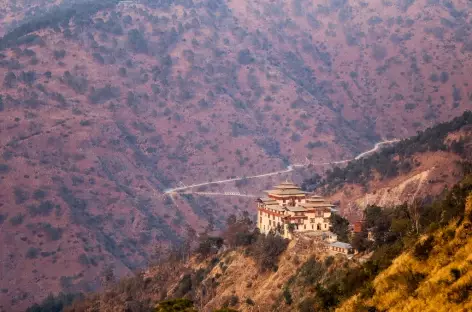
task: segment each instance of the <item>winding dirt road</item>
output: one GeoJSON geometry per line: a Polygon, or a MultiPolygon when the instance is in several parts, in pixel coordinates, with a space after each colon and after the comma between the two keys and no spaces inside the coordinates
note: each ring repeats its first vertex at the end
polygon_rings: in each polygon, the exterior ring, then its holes
{"type": "MultiPolygon", "coordinates": [[[[256,175],[244,177],[239,177],[227,179],[205,182],[173,188],[165,190],[163,194],[170,194],[190,189],[197,187],[204,186],[212,184],[219,184],[231,182],[238,181],[245,179],[251,179],[267,177],[291,172],[296,168],[300,168],[310,166],[317,166],[346,163],[353,160],[357,160],[367,156],[378,151],[382,146],[387,145],[398,142],[398,139],[377,142],[373,148],[367,151],[361,153],[355,157],[351,159],[330,162],[320,163],[293,164],[288,166],[286,169],[267,173],[256,175]]],[[[213,195],[227,195],[224,193],[210,193],[213,195]]],[[[200,194],[197,192],[187,192],[189,193],[200,194]]]]}

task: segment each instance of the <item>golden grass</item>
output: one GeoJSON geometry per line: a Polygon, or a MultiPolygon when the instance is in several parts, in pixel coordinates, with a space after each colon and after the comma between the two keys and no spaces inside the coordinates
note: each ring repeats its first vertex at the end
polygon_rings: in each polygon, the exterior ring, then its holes
{"type": "MultiPolygon", "coordinates": [[[[375,306],[378,310],[391,312],[402,311],[441,312],[472,311],[472,299],[470,295],[472,287],[472,223],[467,219],[456,229],[455,224],[451,224],[447,227],[434,233],[435,245],[427,261],[419,261],[409,252],[404,253],[395,259],[391,266],[379,275],[373,282],[375,292],[372,298],[365,300],[355,296],[346,301],[336,311],[341,312],[360,311],[362,306],[375,306]]],[[[466,209],[466,215],[472,211],[472,193],[467,200],[466,209]]]]}

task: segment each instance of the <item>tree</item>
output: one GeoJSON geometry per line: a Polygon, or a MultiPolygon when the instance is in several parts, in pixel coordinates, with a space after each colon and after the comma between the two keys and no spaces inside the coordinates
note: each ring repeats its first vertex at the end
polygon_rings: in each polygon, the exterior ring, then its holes
{"type": "Polygon", "coordinates": [[[417,199],[414,199],[413,201],[408,207],[409,216],[411,220],[412,227],[413,233],[414,231],[417,235],[420,233],[421,217],[423,213],[424,209],[424,205],[422,204],[421,200],[417,199]]]}
{"type": "Polygon", "coordinates": [[[35,304],[27,309],[26,312],[59,312],[64,310],[64,308],[72,304],[73,301],[77,299],[83,299],[83,294],[74,294],[68,293],[66,294],[61,292],[56,297],[51,294],[39,304],[35,304]]]}
{"type": "Polygon", "coordinates": [[[253,223],[249,216],[248,212],[245,211],[238,219],[235,215],[230,215],[227,220],[227,228],[223,235],[226,243],[231,247],[233,247],[249,245],[253,242],[255,237],[253,231],[253,223]]]}
{"type": "Polygon", "coordinates": [[[254,62],[254,59],[249,49],[245,49],[238,52],[238,62],[242,65],[246,65],[250,64],[254,62]]]}
{"type": "Polygon", "coordinates": [[[4,81],[4,86],[8,88],[12,88],[16,85],[17,79],[16,75],[12,72],[8,72],[5,76],[4,81]]]}
{"type": "Polygon", "coordinates": [[[348,242],[349,228],[349,221],[345,218],[335,213],[332,213],[330,219],[331,226],[330,231],[336,234],[338,238],[339,242],[340,241],[348,242]]]}
{"type": "Polygon", "coordinates": [[[285,251],[289,241],[275,234],[270,233],[267,235],[259,235],[256,241],[250,246],[249,251],[254,258],[259,267],[259,270],[263,272],[269,270],[276,270],[279,256],[285,251]]]}
{"type": "Polygon", "coordinates": [[[137,29],[133,29],[128,32],[128,44],[132,50],[138,53],[147,53],[148,51],[148,45],[147,41],[142,33],[137,29]]]}
{"type": "Polygon", "coordinates": [[[192,248],[193,243],[196,241],[196,231],[189,225],[187,225],[186,230],[186,237],[183,245],[184,247],[184,251],[186,255],[187,259],[191,257],[190,256],[192,248]]]}
{"type": "Polygon", "coordinates": [[[207,256],[214,252],[218,251],[223,245],[224,241],[221,237],[216,237],[206,236],[206,235],[201,237],[200,243],[197,249],[196,250],[197,253],[203,256],[207,256]]]}
{"type": "Polygon", "coordinates": [[[197,312],[192,301],[188,299],[171,299],[173,300],[168,300],[158,303],[155,309],[155,312],[197,312]]]}
{"type": "Polygon", "coordinates": [[[359,232],[361,233],[357,233],[353,236],[351,244],[354,249],[360,252],[362,252],[368,249],[370,244],[367,238],[367,233],[365,232],[359,232]]]}
{"type": "Polygon", "coordinates": [[[105,287],[107,287],[112,284],[114,283],[115,279],[114,271],[112,266],[110,265],[106,265],[105,269],[104,267],[103,275],[105,287]]]}

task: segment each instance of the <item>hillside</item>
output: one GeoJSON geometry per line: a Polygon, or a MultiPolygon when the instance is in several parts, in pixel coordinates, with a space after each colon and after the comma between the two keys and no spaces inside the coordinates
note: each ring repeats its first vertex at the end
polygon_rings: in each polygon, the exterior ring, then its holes
{"type": "MultiPolygon", "coordinates": [[[[284,169],[288,164],[349,159],[383,139],[408,137],[429,126],[461,115],[471,104],[471,87],[467,81],[471,66],[470,2],[465,0],[443,1],[418,0],[414,1],[280,1],[195,0],[122,2],[118,1],[61,1],[19,0],[0,3],[0,84],[0,182],[0,246],[0,310],[17,311],[43,299],[49,292],[91,290],[101,287],[110,268],[120,277],[158,258],[155,245],[177,243],[193,229],[200,233],[205,227],[222,228],[229,214],[248,209],[251,199],[232,197],[179,196],[173,199],[163,194],[165,190],[179,185],[251,175],[284,169]]],[[[275,176],[268,179],[230,184],[226,190],[261,190],[281,177],[275,176]]]]}
{"type": "MultiPolygon", "coordinates": [[[[168,260],[137,275],[123,280],[99,294],[92,294],[74,303],[67,311],[76,312],[99,310],[106,311],[134,307],[135,311],[151,311],[159,301],[180,298],[191,299],[197,311],[213,311],[222,307],[229,307],[238,311],[387,311],[467,311],[472,303],[470,295],[470,249],[472,242],[470,231],[472,224],[472,176],[468,175],[439,200],[424,206],[404,205],[382,210],[369,206],[366,221],[372,228],[374,240],[368,243],[366,251],[350,260],[341,255],[334,255],[316,250],[316,243],[301,238],[293,240],[288,244],[278,237],[251,232],[245,217],[240,217],[236,223],[231,223],[222,237],[201,237],[196,253],[191,256],[186,255],[180,260],[173,255],[168,260]]],[[[351,240],[361,250],[357,233],[351,240]]],[[[170,311],[185,311],[178,309],[170,311]]]]}
{"type": "Polygon", "coordinates": [[[376,311],[433,311],[468,311],[472,309],[471,293],[472,289],[471,268],[471,254],[472,242],[470,230],[472,226],[472,196],[469,196],[466,207],[466,217],[459,226],[453,223],[441,230],[422,238],[420,245],[411,252],[403,254],[396,259],[391,266],[377,277],[373,283],[371,298],[354,297],[336,310],[340,312],[355,311],[362,311],[374,307],[376,311]]]}
{"type": "Polygon", "coordinates": [[[417,135],[400,141],[373,154],[353,160],[343,167],[334,167],[326,171],[323,178],[317,174],[303,181],[304,188],[310,190],[314,189],[318,192],[327,195],[334,202],[338,202],[344,216],[354,221],[361,219],[363,210],[370,205],[378,205],[384,207],[399,205],[405,202],[411,203],[416,200],[426,200],[439,195],[446,189],[461,180],[464,175],[470,172],[472,160],[472,112],[465,112],[462,116],[419,132],[417,135]]]}

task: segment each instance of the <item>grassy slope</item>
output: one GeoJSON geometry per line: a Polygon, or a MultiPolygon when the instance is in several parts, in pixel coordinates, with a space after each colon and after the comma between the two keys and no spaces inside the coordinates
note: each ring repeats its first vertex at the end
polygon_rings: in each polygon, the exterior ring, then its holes
{"type": "Polygon", "coordinates": [[[435,244],[427,260],[422,261],[413,256],[411,252],[406,252],[397,258],[392,265],[375,279],[373,285],[375,293],[371,299],[361,299],[357,297],[352,298],[336,310],[340,312],[361,311],[367,306],[373,306],[381,311],[453,311],[470,311],[472,307],[472,301],[470,297],[470,293],[472,286],[472,258],[471,254],[472,244],[471,229],[472,225],[470,217],[472,212],[472,195],[469,195],[466,207],[466,219],[458,228],[455,222],[444,228],[435,232],[434,237],[435,244]],[[415,281],[415,277],[424,276],[421,280],[415,281]]]}

